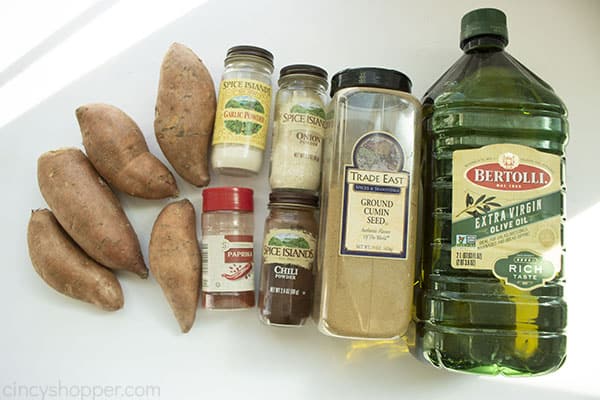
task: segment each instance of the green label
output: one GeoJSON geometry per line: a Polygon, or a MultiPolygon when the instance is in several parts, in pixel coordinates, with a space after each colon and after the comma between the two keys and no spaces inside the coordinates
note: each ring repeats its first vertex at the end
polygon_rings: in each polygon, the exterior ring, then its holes
{"type": "Polygon", "coordinates": [[[496,262],[493,272],[498,277],[504,279],[507,283],[522,289],[532,289],[542,286],[548,281],[554,278],[555,274],[555,270],[552,263],[531,252],[524,251],[500,260],[496,262]]]}
{"type": "Polygon", "coordinates": [[[452,245],[455,246],[458,244],[465,245],[468,238],[464,237],[470,235],[482,239],[492,235],[522,227],[542,221],[546,219],[561,215],[561,206],[562,198],[560,192],[555,192],[545,196],[532,199],[524,202],[516,203],[506,207],[496,208],[502,206],[494,201],[486,201],[484,196],[480,197],[479,203],[483,212],[478,213],[470,218],[462,220],[453,224],[452,229],[456,232],[462,232],[462,235],[453,235],[452,240],[452,245]]]}
{"type": "Polygon", "coordinates": [[[511,144],[495,144],[476,149],[458,150],[453,153],[452,209],[451,232],[451,266],[458,269],[487,270],[507,283],[523,290],[529,290],[538,287],[555,278],[561,269],[562,237],[563,189],[561,185],[561,161],[559,156],[538,151],[526,146],[511,144]]]}
{"type": "Polygon", "coordinates": [[[259,81],[240,79],[229,79],[221,82],[215,120],[213,137],[212,141],[213,145],[226,143],[231,144],[246,144],[260,149],[264,149],[267,137],[271,98],[271,87],[259,81]]]}

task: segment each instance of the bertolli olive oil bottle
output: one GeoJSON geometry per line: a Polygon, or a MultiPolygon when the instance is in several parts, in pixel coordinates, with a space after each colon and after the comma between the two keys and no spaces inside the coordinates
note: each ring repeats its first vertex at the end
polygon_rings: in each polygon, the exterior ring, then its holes
{"type": "Polygon", "coordinates": [[[422,276],[417,291],[416,354],[438,367],[459,371],[485,374],[524,375],[542,374],[558,369],[565,359],[566,341],[566,305],[563,299],[563,230],[565,193],[564,154],[568,133],[565,107],[552,88],[505,51],[508,40],[505,14],[495,9],[477,9],[463,16],[460,47],[465,53],[424,95],[424,173],[424,235],[422,276]]]}

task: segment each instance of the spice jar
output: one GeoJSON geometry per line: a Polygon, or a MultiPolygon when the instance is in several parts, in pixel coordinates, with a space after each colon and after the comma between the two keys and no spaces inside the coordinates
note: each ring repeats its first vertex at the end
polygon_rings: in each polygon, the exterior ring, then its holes
{"type": "Polygon", "coordinates": [[[289,188],[317,191],[319,188],[321,172],[322,141],[326,124],[325,104],[327,97],[326,92],[328,85],[326,71],[319,67],[311,65],[296,64],[287,66],[281,69],[278,83],[280,87],[276,95],[270,173],[270,184],[272,189],[289,188]]]}
{"type": "Polygon", "coordinates": [[[310,315],[312,304],[313,282],[313,266],[316,255],[318,226],[315,213],[318,203],[317,195],[305,191],[275,190],[270,195],[269,207],[270,211],[265,224],[265,230],[259,298],[259,314],[262,321],[268,325],[301,326],[310,315]]]}
{"type": "Polygon", "coordinates": [[[253,307],[255,303],[254,288],[253,259],[253,192],[250,188],[232,187],[221,187],[217,188],[207,188],[203,190],[202,241],[203,272],[202,279],[202,305],[208,309],[240,309],[253,307]]]}
{"type": "Polygon", "coordinates": [[[225,61],[225,69],[222,76],[220,87],[215,120],[212,144],[212,157],[211,162],[213,169],[222,174],[241,176],[250,176],[258,173],[262,165],[269,124],[271,101],[271,75],[273,71],[273,55],[267,50],[252,46],[237,46],[229,49],[225,61]]]}
{"type": "Polygon", "coordinates": [[[410,95],[411,81],[401,72],[378,68],[356,68],[342,71],[333,77],[331,87],[332,99],[329,109],[332,114],[331,128],[325,136],[321,208],[320,237],[324,240],[318,255],[318,297],[315,315],[320,331],[328,335],[351,338],[388,339],[399,337],[406,331],[410,320],[415,262],[420,146],[420,102],[410,95]]]}

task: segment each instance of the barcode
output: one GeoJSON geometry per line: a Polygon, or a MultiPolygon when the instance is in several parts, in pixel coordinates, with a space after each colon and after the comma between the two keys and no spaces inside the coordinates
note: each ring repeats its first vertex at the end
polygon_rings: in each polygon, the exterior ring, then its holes
{"type": "Polygon", "coordinates": [[[202,243],[201,247],[202,267],[202,290],[204,290],[208,288],[208,244],[206,243],[202,243]]]}
{"type": "Polygon", "coordinates": [[[205,263],[208,259],[208,244],[204,243],[203,242],[201,248],[202,254],[202,258],[205,263]]]}

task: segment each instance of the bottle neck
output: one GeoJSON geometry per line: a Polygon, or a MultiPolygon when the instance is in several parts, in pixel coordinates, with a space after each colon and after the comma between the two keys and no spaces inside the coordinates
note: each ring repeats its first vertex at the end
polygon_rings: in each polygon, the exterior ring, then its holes
{"type": "Polygon", "coordinates": [[[283,89],[292,88],[304,88],[313,90],[319,92],[321,92],[326,95],[327,87],[328,84],[327,81],[321,78],[306,74],[292,74],[280,78],[278,82],[279,87],[283,89]]]}
{"type": "Polygon", "coordinates": [[[310,221],[315,218],[315,208],[306,206],[289,204],[269,204],[270,217],[274,219],[298,218],[303,219],[310,221]]]}
{"type": "Polygon", "coordinates": [[[484,52],[498,52],[503,51],[507,44],[507,40],[502,37],[494,35],[485,35],[483,36],[477,36],[466,40],[461,43],[461,48],[465,53],[484,52]]]}
{"type": "Polygon", "coordinates": [[[313,216],[316,210],[314,207],[306,206],[302,205],[288,204],[269,204],[269,208],[271,212],[272,216],[275,215],[281,215],[293,213],[294,214],[298,214],[305,215],[311,217],[313,216]]]}
{"type": "Polygon", "coordinates": [[[270,77],[273,71],[273,64],[263,58],[245,55],[229,55],[225,60],[224,64],[225,68],[225,72],[233,70],[253,70],[257,72],[262,73],[270,77]]]}

